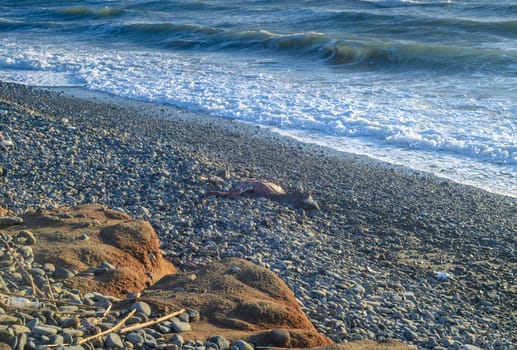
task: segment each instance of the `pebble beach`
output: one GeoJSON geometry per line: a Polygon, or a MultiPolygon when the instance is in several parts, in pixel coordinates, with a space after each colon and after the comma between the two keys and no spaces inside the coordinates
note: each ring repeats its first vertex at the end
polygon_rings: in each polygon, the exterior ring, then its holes
{"type": "Polygon", "coordinates": [[[515,349],[517,342],[517,244],[517,199],[491,193],[426,174],[276,136],[264,128],[189,112],[169,106],[121,99],[74,90],[47,90],[0,82],[0,133],[12,142],[1,151],[0,204],[19,214],[31,208],[47,208],[84,203],[99,203],[149,221],[160,236],[163,254],[182,270],[227,257],[241,257],[272,270],[288,284],[312,322],[321,333],[338,342],[362,339],[398,339],[423,349],[515,349]],[[288,190],[301,189],[312,194],[321,210],[306,211],[262,198],[226,198],[210,195],[211,190],[229,190],[233,184],[246,179],[266,179],[288,190]]]}

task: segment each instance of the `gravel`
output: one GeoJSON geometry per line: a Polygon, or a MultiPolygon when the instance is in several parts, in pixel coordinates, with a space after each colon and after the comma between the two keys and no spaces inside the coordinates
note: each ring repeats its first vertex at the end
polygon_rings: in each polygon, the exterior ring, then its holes
{"type": "Polygon", "coordinates": [[[51,91],[0,82],[0,132],[14,143],[1,155],[0,203],[19,214],[31,207],[51,207],[97,202],[151,222],[161,239],[163,253],[181,269],[230,256],[242,257],[273,270],[288,283],[305,311],[319,331],[338,341],[396,338],[423,348],[461,348],[510,349],[517,343],[516,253],[517,200],[407,169],[282,138],[263,128],[185,111],[169,106],[113,98],[77,90],[51,91]],[[306,189],[318,202],[321,210],[307,212],[264,199],[213,197],[208,191],[229,189],[234,182],[250,178],[266,179],[289,189],[306,189]],[[202,180],[210,176],[221,178],[224,182],[222,186],[202,180]]]}

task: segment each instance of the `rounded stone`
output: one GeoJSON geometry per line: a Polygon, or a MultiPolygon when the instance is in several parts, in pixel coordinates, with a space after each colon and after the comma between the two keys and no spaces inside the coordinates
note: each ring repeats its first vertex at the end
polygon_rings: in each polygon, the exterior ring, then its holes
{"type": "Polygon", "coordinates": [[[50,336],[48,335],[53,335],[57,334],[58,331],[57,328],[51,327],[44,325],[37,325],[32,328],[32,333],[36,335],[45,335],[50,336]]]}
{"type": "Polygon", "coordinates": [[[23,333],[21,333],[10,338],[9,341],[9,345],[10,345],[12,349],[25,349],[26,347],[27,341],[28,339],[27,334],[23,333]]]}
{"type": "Polygon", "coordinates": [[[175,332],[179,333],[191,331],[191,327],[189,323],[180,321],[181,320],[172,320],[172,328],[175,332]]]}
{"type": "Polygon", "coordinates": [[[291,340],[290,333],[286,330],[272,330],[268,335],[268,339],[273,346],[284,347],[288,347],[289,344],[291,340]]]}
{"type": "Polygon", "coordinates": [[[123,349],[124,347],[121,337],[116,333],[111,333],[107,336],[106,337],[105,341],[105,345],[107,348],[114,349],[123,349]]]}
{"type": "Polygon", "coordinates": [[[76,328],[79,326],[80,322],[80,321],[79,317],[72,317],[64,319],[61,325],[64,328],[76,328]]]}
{"type": "Polygon", "coordinates": [[[185,312],[177,316],[178,319],[183,322],[189,322],[189,316],[187,312],[185,312]]]}
{"type": "Polygon", "coordinates": [[[196,310],[189,309],[188,308],[187,313],[189,317],[189,321],[192,322],[199,321],[200,319],[200,313],[196,310]]]}
{"type": "Polygon", "coordinates": [[[33,245],[36,241],[36,239],[34,235],[31,231],[27,230],[21,230],[15,237],[15,239],[16,243],[20,244],[29,245],[33,245]]]}
{"type": "Polygon", "coordinates": [[[135,303],[131,305],[130,310],[135,310],[147,316],[148,317],[151,315],[152,311],[150,305],[144,302],[135,302],[135,303]]]}
{"type": "Polygon", "coordinates": [[[51,263],[45,263],[43,266],[43,267],[45,270],[45,271],[53,273],[56,269],[55,265],[51,263]]]}
{"type": "Polygon", "coordinates": [[[29,270],[30,274],[34,277],[39,276],[45,276],[45,270],[42,269],[38,267],[33,267],[33,268],[29,270]]]}
{"type": "Polygon", "coordinates": [[[404,338],[410,341],[412,341],[418,339],[418,334],[412,331],[407,329],[403,333],[404,338]]]}
{"type": "Polygon", "coordinates": [[[175,334],[172,335],[170,343],[176,345],[180,348],[182,347],[185,342],[183,337],[180,335],[175,333],[175,334]]]}
{"type": "Polygon", "coordinates": [[[157,348],[158,344],[157,345],[157,340],[152,336],[148,334],[145,335],[144,345],[145,347],[153,349],[153,348],[157,348]]]}
{"type": "Polygon", "coordinates": [[[207,340],[211,343],[215,344],[221,350],[228,350],[230,347],[230,343],[226,338],[222,336],[217,335],[212,337],[211,337],[207,340]]]}
{"type": "Polygon", "coordinates": [[[50,343],[52,344],[63,345],[64,343],[64,337],[62,335],[58,334],[57,334],[50,337],[50,343]]]}
{"type": "Polygon", "coordinates": [[[64,279],[74,277],[74,273],[68,269],[61,267],[57,267],[54,272],[53,275],[54,278],[59,279],[64,279]]]}
{"type": "Polygon", "coordinates": [[[131,332],[133,333],[129,333],[126,337],[126,340],[130,342],[134,345],[138,347],[139,347],[143,346],[145,338],[143,336],[136,332],[131,332]]]}
{"type": "Polygon", "coordinates": [[[254,350],[254,348],[248,343],[242,340],[237,340],[233,342],[231,347],[230,350],[254,350]]]}
{"type": "Polygon", "coordinates": [[[15,324],[10,325],[10,327],[13,331],[15,335],[21,334],[24,333],[30,333],[31,331],[29,328],[23,325],[15,324]]]}

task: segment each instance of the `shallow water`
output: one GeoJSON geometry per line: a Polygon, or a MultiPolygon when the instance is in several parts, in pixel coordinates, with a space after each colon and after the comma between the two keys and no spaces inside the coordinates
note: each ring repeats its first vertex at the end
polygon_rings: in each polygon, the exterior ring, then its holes
{"type": "Polygon", "coordinates": [[[517,197],[517,7],[513,1],[291,1],[275,2],[264,0],[243,2],[229,1],[89,1],[41,1],[36,5],[28,1],[3,1],[0,5],[0,79],[44,86],[79,86],[124,97],[167,103],[191,110],[268,126],[273,131],[345,151],[361,154],[433,173],[489,190],[517,197]]]}

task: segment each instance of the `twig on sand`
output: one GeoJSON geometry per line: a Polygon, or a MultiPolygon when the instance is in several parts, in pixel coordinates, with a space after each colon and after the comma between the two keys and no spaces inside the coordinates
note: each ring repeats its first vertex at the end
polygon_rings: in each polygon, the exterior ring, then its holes
{"type": "Polygon", "coordinates": [[[137,309],[133,309],[130,313],[123,318],[120,322],[113,327],[97,334],[91,336],[83,339],[78,342],[77,345],[80,345],[110,333],[114,332],[123,326],[126,321],[131,317],[133,316],[137,309]]]}

